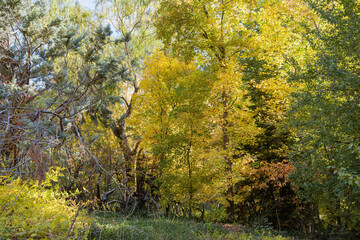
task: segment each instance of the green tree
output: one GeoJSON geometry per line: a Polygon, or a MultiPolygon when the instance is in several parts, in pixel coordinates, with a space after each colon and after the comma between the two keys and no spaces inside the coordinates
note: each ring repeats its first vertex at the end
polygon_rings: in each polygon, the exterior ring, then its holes
{"type": "Polygon", "coordinates": [[[66,7],[62,9],[54,9],[50,2],[38,1],[29,3],[20,1],[7,0],[1,2],[0,70],[1,98],[1,130],[0,145],[5,171],[20,170],[25,167],[30,167],[33,163],[36,168],[36,176],[39,181],[45,180],[46,170],[50,164],[54,164],[53,157],[55,152],[61,152],[61,147],[67,143],[66,138],[71,135],[83,140],[83,136],[78,127],[83,114],[98,106],[105,106],[113,102],[111,95],[118,86],[117,82],[123,79],[126,74],[119,58],[103,56],[105,45],[110,44],[110,27],[100,27],[91,31],[85,31],[79,27],[79,23],[89,15],[82,15],[80,10],[76,7],[66,16],[63,11],[70,10],[66,7]],[[28,157],[33,161],[30,165],[28,157]]]}
{"type": "Polygon", "coordinates": [[[294,96],[295,101],[292,105],[291,120],[297,130],[297,147],[294,151],[293,159],[296,169],[293,179],[298,189],[298,194],[311,204],[312,208],[311,221],[318,220],[318,224],[323,223],[333,230],[360,230],[358,225],[359,219],[360,174],[359,155],[359,102],[358,91],[360,82],[359,67],[360,56],[359,39],[360,22],[358,18],[360,9],[359,1],[345,0],[341,1],[305,1],[318,14],[322,21],[307,31],[308,38],[317,53],[315,61],[309,62],[307,66],[294,77],[303,86],[294,96]]]}
{"type": "MultiPolygon", "coordinates": [[[[112,139],[113,142],[111,151],[117,156],[116,172],[121,172],[121,180],[129,191],[126,202],[130,201],[137,204],[139,208],[144,208],[146,203],[151,196],[150,192],[149,181],[145,179],[151,179],[151,170],[145,169],[147,158],[143,150],[140,146],[141,142],[141,137],[133,135],[131,131],[133,127],[127,124],[128,119],[131,117],[134,106],[133,95],[137,94],[139,90],[139,84],[142,79],[142,71],[146,56],[154,52],[156,47],[160,45],[160,41],[154,39],[153,17],[157,6],[157,1],[152,0],[140,1],[131,1],[125,0],[115,1],[99,0],[97,4],[94,14],[98,23],[109,23],[117,39],[113,39],[116,44],[109,45],[104,52],[104,56],[112,56],[122,59],[122,63],[127,69],[126,76],[118,84],[117,89],[113,95],[117,101],[110,105],[106,106],[106,110],[94,109],[93,113],[91,117],[95,125],[101,122],[100,126],[93,126],[105,135],[112,134],[115,138],[111,137],[107,140],[112,139]],[[112,130],[110,134],[108,130],[112,130]]],[[[109,146],[99,138],[93,150],[97,152],[100,152],[109,146]]],[[[103,158],[108,158],[106,152],[103,158]]]]}
{"type": "Polygon", "coordinates": [[[244,66],[242,80],[245,84],[250,102],[250,108],[254,113],[254,118],[257,126],[263,130],[255,136],[255,142],[245,146],[246,153],[252,157],[253,161],[247,165],[242,173],[243,178],[237,185],[237,189],[243,200],[239,201],[237,207],[239,213],[239,221],[267,224],[269,223],[280,229],[294,226],[302,222],[298,221],[302,213],[300,203],[288,180],[287,176],[293,168],[288,161],[294,138],[291,129],[287,124],[287,114],[290,102],[290,94],[296,89],[297,85],[288,80],[289,72],[294,71],[292,59],[296,59],[298,64],[303,65],[306,59],[314,55],[309,45],[303,38],[304,28],[314,16],[314,15],[302,1],[283,2],[277,1],[263,1],[250,10],[250,16],[243,23],[252,33],[252,44],[253,48],[244,53],[239,54],[240,65],[244,66]],[[276,179],[280,181],[271,180],[276,179]]]}

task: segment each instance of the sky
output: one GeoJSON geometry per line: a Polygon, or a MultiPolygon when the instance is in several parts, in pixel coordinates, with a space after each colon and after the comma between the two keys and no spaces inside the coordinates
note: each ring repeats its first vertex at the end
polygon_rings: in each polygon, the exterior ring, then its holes
{"type": "Polygon", "coordinates": [[[94,9],[95,7],[96,0],[77,0],[81,5],[89,9],[94,9]]]}

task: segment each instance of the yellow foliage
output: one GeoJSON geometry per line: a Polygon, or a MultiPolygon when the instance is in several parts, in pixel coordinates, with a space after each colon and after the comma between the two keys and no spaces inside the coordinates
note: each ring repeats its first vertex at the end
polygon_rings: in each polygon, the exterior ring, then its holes
{"type": "MultiPolygon", "coordinates": [[[[2,177],[0,188],[0,236],[12,239],[57,239],[66,237],[77,212],[77,206],[64,199],[66,195],[51,189],[54,184],[56,179],[55,175],[56,171],[52,171],[44,184],[48,186],[39,186],[31,180],[25,181],[18,179],[12,180],[10,176],[2,177]]],[[[85,216],[84,212],[80,211],[75,222],[70,236],[83,239],[86,238],[87,232],[89,228],[91,220],[85,216]]]]}

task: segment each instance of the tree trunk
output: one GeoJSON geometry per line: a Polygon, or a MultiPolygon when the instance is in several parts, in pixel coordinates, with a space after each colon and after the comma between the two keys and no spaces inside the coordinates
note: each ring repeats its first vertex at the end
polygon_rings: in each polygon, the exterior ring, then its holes
{"type": "Polygon", "coordinates": [[[192,212],[193,198],[193,193],[192,176],[192,169],[190,159],[190,155],[192,144],[191,140],[190,139],[189,148],[187,150],[187,155],[186,155],[188,167],[188,172],[189,190],[189,217],[191,220],[192,216],[192,212]]]}
{"type": "Polygon", "coordinates": [[[226,189],[227,187],[225,194],[226,200],[228,203],[228,205],[226,209],[227,213],[227,218],[229,222],[234,222],[235,211],[233,198],[234,194],[233,184],[232,182],[233,166],[232,160],[229,156],[228,151],[230,139],[228,130],[229,126],[228,119],[229,112],[228,111],[228,95],[225,89],[224,89],[222,94],[223,108],[223,120],[222,129],[223,149],[225,153],[224,159],[225,161],[226,184],[226,189]]]}

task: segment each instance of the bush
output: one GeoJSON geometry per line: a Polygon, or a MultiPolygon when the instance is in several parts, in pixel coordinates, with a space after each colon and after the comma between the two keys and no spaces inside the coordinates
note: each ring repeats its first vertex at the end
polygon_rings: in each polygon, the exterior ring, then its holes
{"type": "Polygon", "coordinates": [[[31,180],[25,181],[19,179],[13,180],[8,176],[2,178],[0,189],[0,235],[6,239],[30,239],[53,238],[59,239],[67,237],[71,225],[76,217],[70,236],[73,238],[78,238],[82,239],[86,237],[90,224],[90,219],[81,211],[78,212],[78,207],[65,199],[67,195],[58,191],[56,185],[59,169],[56,171],[52,171],[46,182],[40,186],[31,180]]]}

